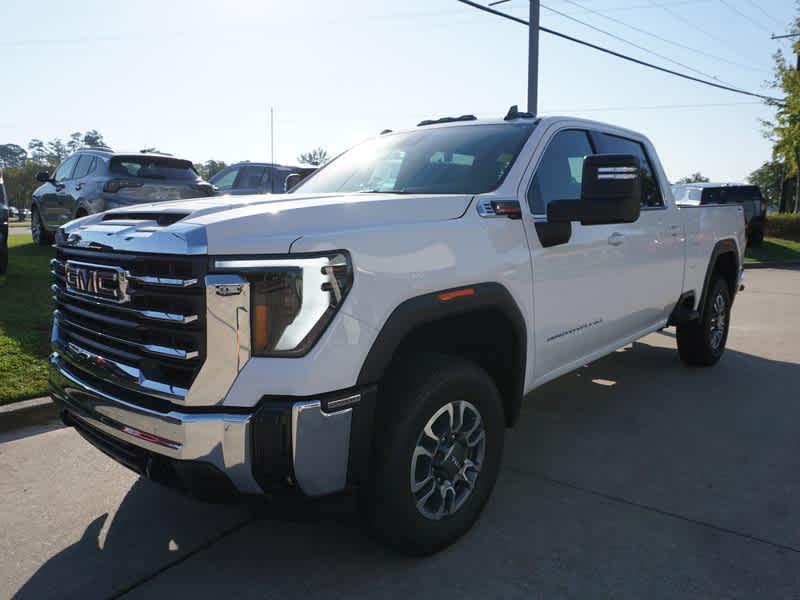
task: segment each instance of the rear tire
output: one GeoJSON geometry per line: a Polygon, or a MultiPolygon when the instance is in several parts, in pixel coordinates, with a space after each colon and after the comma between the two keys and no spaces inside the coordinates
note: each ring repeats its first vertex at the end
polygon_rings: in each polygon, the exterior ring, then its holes
{"type": "Polygon", "coordinates": [[[394,369],[381,388],[381,409],[377,416],[370,479],[360,493],[360,503],[373,537],[398,551],[411,556],[428,555],[448,546],[469,530],[480,514],[493,489],[499,471],[504,439],[504,419],[501,397],[493,381],[483,369],[461,358],[435,354],[417,354],[406,359],[394,369]]]}
{"type": "Polygon", "coordinates": [[[758,247],[762,245],[764,237],[764,228],[761,226],[757,226],[752,228],[748,241],[748,247],[758,247]]]}
{"type": "Polygon", "coordinates": [[[31,231],[34,244],[41,246],[46,246],[51,245],[54,241],[54,234],[47,231],[39,214],[38,209],[32,207],[31,212],[31,231]]]}
{"type": "Polygon", "coordinates": [[[730,292],[726,281],[717,275],[711,281],[709,292],[706,298],[701,318],[691,322],[682,324],[677,327],[677,343],[680,358],[687,364],[693,366],[711,366],[717,363],[724,352],[729,330],[731,305],[730,292]]]}

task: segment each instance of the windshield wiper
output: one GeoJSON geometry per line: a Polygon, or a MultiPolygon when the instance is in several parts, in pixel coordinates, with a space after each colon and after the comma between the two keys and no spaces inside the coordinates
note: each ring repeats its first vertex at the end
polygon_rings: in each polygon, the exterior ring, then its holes
{"type": "Polygon", "coordinates": [[[360,190],[358,193],[393,194],[406,194],[411,193],[404,190],[406,189],[392,190],[368,189],[364,190],[360,190]]]}

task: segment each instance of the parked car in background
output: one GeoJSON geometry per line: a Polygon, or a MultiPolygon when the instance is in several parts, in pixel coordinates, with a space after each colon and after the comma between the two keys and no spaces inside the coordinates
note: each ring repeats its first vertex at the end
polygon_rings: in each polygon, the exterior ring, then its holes
{"type": "Polygon", "coordinates": [[[764,237],[766,225],[767,204],[758,186],[746,184],[728,183],[693,183],[673,185],[673,194],[677,202],[687,205],[702,205],[739,204],[743,207],[746,226],[746,232],[748,246],[757,246],[761,244],[764,237]]]}
{"type": "Polygon", "coordinates": [[[8,261],[8,231],[9,211],[6,202],[6,196],[2,171],[0,169],[0,274],[6,273],[8,261]]]}
{"type": "Polygon", "coordinates": [[[11,221],[15,221],[20,220],[19,217],[19,211],[16,207],[12,206],[7,206],[8,212],[8,219],[11,221]]]}
{"type": "Polygon", "coordinates": [[[210,178],[210,182],[215,188],[215,194],[222,195],[241,195],[279,193],[284,193],[290,190],[287,186],[287,179],[291,175],[296,175],[300,177],[293,177],[289,185],[294,186],[307,177],[317,169],[313,167],[297,167],[265,163],[242,162],[229,166],[210,178]]]}
{"type": "Polygon", "coordinates": [[[199,176],[191,161],[156,153],[115,153],[108,149],[91,148],[79,150],[64,160],[52,174],[44,171],[37,174],[37,179],[43,183],[33,194],[31,209],[31,229],[34,242],[41,245],[52,244],[55,229],[73,219],[115,208],[162,201],[213,196],[213,187],[199,176]]]}

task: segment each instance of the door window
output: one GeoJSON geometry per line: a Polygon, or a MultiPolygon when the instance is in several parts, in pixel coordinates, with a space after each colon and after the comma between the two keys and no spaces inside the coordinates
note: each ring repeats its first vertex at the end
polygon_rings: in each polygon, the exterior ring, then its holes
{"type": "Polygon", "coordinates": [[[94,157],[87,155],[82,155],[79,159],[72,178],[75,179],[80,179],[86,176],[93,170],[94,162],[94,157]]]}
{"type": "Polygon", "coordinates": [[[210,179],[211,184],[217,187],[218,190],[227,190],[232,188],[240,169],[239,167],[231,167],[222,171],[210,179]]]}
{"type": "Polygon", "coordinates": [[[78,159],[78,156],[72,156],[63,162],[56,171],[53,178],[56,182],[60,182],[71,179],[73,171],[78,159]]]}
{"type": "Polygon", "coordinates": [[[580,198],[581,190],[583,159],[593,152],[587,133],[580,130],[566,130],[558,133],[551,141],[540,162],[528,193],[528,200],[532,213],[536,215],[544,215],[548,204],[553,200],[576,200],[580,198]]]}
{"type": "Polygon", "coordinates": [[[257,189],[265,186],[268,181],[268,168],[261,166],[243,166],[240,171],[238,179],[235,186],[236,188],[251,189],[257,189]]]}
{"type": "Polygon", "coordinates": [[[659,185],[652,164],[647,155],[643,145],[639,142],[618,136],[605,133],[595,134],[599,154],[623,154],[636,156],[640,161],[642,177],[642,196],[641,203],[643,207],[656,208],[663,208],[664,204],[659,185]]]}

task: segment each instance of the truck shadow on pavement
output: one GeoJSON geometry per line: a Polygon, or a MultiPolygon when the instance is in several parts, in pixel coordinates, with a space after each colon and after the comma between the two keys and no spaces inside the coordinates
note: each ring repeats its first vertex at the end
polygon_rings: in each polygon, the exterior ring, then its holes
{"type": "Polygon", "coordinates": [[[507,435],[503,470],[494,494],[477,526],[456,545],[428,559],[403,559],[369,540],[360,527],[352,494],[320,500],[283,499],[240,506],[212,506],[185,499],[146,481],[137,480],[112,516],[102,515],[88,525],[81,539],[49,560],[19,589],[18,598],[108,597],[125,592],[139,596],[252,597],[504,597],[557,596],[700,597],[755,594],[777,597],[800,586],[800,514],[790,509],[800,501],[800,444],[796,429],[800,416],[796,390],[800,365],[758,357],[729,349],[715,369],[690,369],[682,365],[665,331],[541,387],[524,405],[519,425],[507,435]]]}

